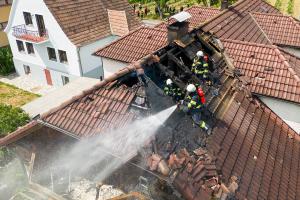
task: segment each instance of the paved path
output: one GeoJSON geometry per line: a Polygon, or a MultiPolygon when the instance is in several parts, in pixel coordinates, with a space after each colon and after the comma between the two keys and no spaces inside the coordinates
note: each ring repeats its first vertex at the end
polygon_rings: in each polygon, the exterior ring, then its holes
{"type": "Polygon", "coordinates": [[[161,20],[152,20],[148,19],[150,20],[146,19],[148,20],[142,20],[145,25],[151,27],[153,27],[158,24],[162,22],[161,20]]]}
{"type": "Polygon", "coordinates": [[[37,94],[42,95],[42,96],[47,94],[55,90],[56,88],[52,86],[40,84],[38,80],[33,79],[31,75],[30,74],[28,75],[19,76],[16,74],[12,74],[8,76],[0,76],[0,82],[6,83],[14,86],[21,89],[37,94]]]}

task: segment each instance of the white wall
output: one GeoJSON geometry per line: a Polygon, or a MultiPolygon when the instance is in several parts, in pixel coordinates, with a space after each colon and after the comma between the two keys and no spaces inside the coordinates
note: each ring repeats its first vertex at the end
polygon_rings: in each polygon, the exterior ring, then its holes
{"type": "Polygon", "coordinates": [[[283,49],[284,49],[290,53],[295,55],[296,56],[300,58],[300,49],[293,48],[289,47],[283,47],[283,49]]]}
{"type": "MultiPolygon", "coordinates": [[[[47,68],[50,70],[55,70],[62,73],[69,74],[75,76],[81,76],[79,62],[77,54],[77,50],[76,46],[71,43],[60,27],[43,1],[44,0],[35,0],[34,3],[30,0],[15,0],[13,3],[13,9],[9,19],[11,26],[6,30],[8,35],[9,41],[13,52],[14,60],[19,60],[15,64],[17,65],[16,68],[20,68],[21,62],[27,63],[31,63],[31,65],[39,66],[42,68],[47,68]],[[39,44],[34,44],[35,55],[29,55],[22,53],[18,52],[18,50],[16,42],[16,38],[12,35],[13,31],[12,27],[15,26],[25,24],[23,14],[24,10],[26,12],[30,12],[33,16],[32,15],[33,26],[27,26],[28,29],[33,30],[38,30],[36,22],[35,14],[39,14],[43,16],[46,28],[48,32],[49,36],[49,41],[39,44]],[[49,60],[47,51],[47,47],[54,47],[56,51],[57,57],[57,62],[49,60]],[[68,59],[68,64],[59,63],[58,49],[66,51],[68,59]]],[[[26,50],[25,42],[24,40],[24,45],[26,50]]]]}
{"type": "Polygon", "coordinates": [[[271,109],[284,120],[296,131],[300,134],[300,104],[298,104],[273,98],[269,97],[259,96],[260,99],[271,109]]]}
{"type": "Polygon", "coordinates": [[[106,58],[102,58],[103,64],[104,78],[105,78],[116,72],[129,65],[129,63],[122,62],[106,58]]]}
{"type": "Polygon", "coordinates": [[[81,63],[82,64],[83,76],[92,78],[96,78],[99,79],[101,75],[103,78],[103,71],[101,58],[92,55],[94,52],[119,38],[117,37],[119,36],[109,36],[107,37],[92,43],[79,48],[81,63]]]}

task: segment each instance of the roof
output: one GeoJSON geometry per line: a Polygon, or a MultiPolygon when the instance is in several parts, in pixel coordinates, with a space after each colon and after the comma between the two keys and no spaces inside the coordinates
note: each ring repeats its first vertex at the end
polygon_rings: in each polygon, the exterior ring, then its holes
{"type": "Polygon", "coordinates": [[[300,77],[300,58],[293,54],[282,48],[279,48],[279,49],[284,56],[287,60],[291,66],[295,70],[296,74],[300,77]]]}
{"type": "Polygon", "coordinates": [[[85,77],[79,77],[64,86],[56,89],[52,92],[44,96],[38,98],[33,101],[28,103],[23,106],[22,107],[23,110],[32,118],[40,114],[41,115],[60,105],[64,102],[80,94],[85,90],[90,88],[100,82],[98,79],[89,78],[85,77]]]}
{"type": "Polygon", "coordinates": [[[275,8],[266,2],[262,0],[241,0],[223,11],[218,15],[214,17],[201,26],[202,30],[206,32],[211,32],[220,38],[229,39],[236,39],[243,40],[248,37],[248,41],[253,41],[251,42],[260,41],[263,43],[268,43],[264,37],[263,32],[259,28],[254,26],[256,25],[249,15],[250,12],[271,13],[280,14],[280,11],[275,8]],[[251,38],[249,38],[248,33],[251,32],[251,38]]]}
{"type": "Polygon", "coordinates": [[[269,96],[277,98],[294,102],[300,103],[300,79],[295,70],[294,65],[291,65],[285,57],[277,47],[272,45],[266,45],[246,42],[229,40],[221,40],[228,54],[233,60],[233,64],[236,68],[241,70],[242,74],[250,78],[250,87],[252,92],[260,95],[269,96]]]}
{"type": "Polygon", "coordinates": [[[147,27],[141,27],[124,36],[120,38],[114,42],[99,50],[95,54],[95,55],[112,59],[128,63],[139,60],[141,58],[167,45],[168,41],[167,40],[167,30],[160,29],[147,27]]]}
{"type": "Polygon", "coordinates": [[[100,133],[113,128],[119,128],[123,126],[134,118],[134,114],[127,111],[135,96],[137,89],[133,89],[127,88],[125,86],[116,88],[102,87],[95,90],[91,93],[79,98],[63,108],[41,119],[45,122],[51,124],[73,134],[78,138],[91,136],[97,133],[100,133]]]}
{"type": "Polygon", "coordinates": [[[107,9],[113,10],[117,10],[121,11],[125,10],[130,31],[140,26],[140,22],[135,16],[132,8],[126,0],[117,0],[113,1],[105,0],[75,1],[71,0],[44,0],[47,6],[60,25],[62,29],[68,37],[74,44],[78,46],[90,43],[105,37],[111,35],[111,31],[109,21],[107,9]]]}
{"type": "MultiPolygon", "coordinates": [[[[147,27],[143,27],[139,28],[124,36],[112,43],[98,50],[95,55],[107,58],[129,63],[130,62],[136,61],[141,58],[148,54],[157,50],[163,47],[167,44],[167,28],[166,21],[157,25],[153,28],[147,27]]],[[[193,6],[185,10],[193,16],[189,20],[191,29],[197,26],[213,16],[220,12],[218,9],[205,7],[193,6]]]]}
{"type": "Polygon", "coordinates": [[[247,98],[247,96],[243,91],[238,91],[229,108],[215,126],[209,147],[209,151],[215,153],[217,169],[221,169],[225,181],[229,181],[230,176],[235,176],[239,178],[239,188],[236,194],[237,199],[278,199],[276,198],[300,199],[300,137],[279,117],[257,100],[247,98]]]}
{"type": "Polygon", "coordinates": [[[252,17],[253,16],[255,20],[273,43],[279,45],[293,46],[298,47],[300,46],[300,26],[299,21],[296,21],[293,17],[280,14],[276,14],[260,13],[254,12],[256,13],[252,13],[252,17]]]}

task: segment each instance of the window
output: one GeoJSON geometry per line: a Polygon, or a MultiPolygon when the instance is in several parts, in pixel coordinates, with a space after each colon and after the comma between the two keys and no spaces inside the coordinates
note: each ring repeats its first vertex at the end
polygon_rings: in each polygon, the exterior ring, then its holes
{"type": "Polygon", "coordinates": [[[25,74],[27,74],[27,75],[31,73],[30,67],[27,65],[23,65],[25,74]]]}
{"type": "Polygon", "coordinates": [[[66,51],[60,50],[58,50],[60,62],[63,63],[68,63],[68,61],[66,51]]]}
{"type": "Polygon", "coordinates": [[[56,52],[54,48],[47,47],[48,55],[50,60],[55,61],[57,61],[56,54],[56,52]]]}
{"type": "Polygon", "coordinates": [[[63,85],[65,85],[69,83],[69,77],[63,76],[62,75],[62,79],[63,85]]]}
{"type": "Polygon", "coordinates": [[[24,45],[22,41],[16,40],[19,52],[25,52],[25,50],[24,45]]]}
{"type": "Polygon", "coordinates": [[[26,42],[26,45],[28,54],[35,54],[33,46],[33,44],[31,43],[26,42]]]}
{"type": "Polygon", "coordinates": [[[32,20],[31,14],[28,12],[23,12],[25,23],[27,25],[33,25],[32,20]]]}

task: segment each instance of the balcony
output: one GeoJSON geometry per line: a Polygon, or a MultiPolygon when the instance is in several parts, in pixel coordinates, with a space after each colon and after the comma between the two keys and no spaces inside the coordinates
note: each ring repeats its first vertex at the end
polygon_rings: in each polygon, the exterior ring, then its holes
{"type": "Polygon", "coordinates": [[[39,43],[46,42],[48,39],[48,34],[47,30],[42,31],[38,31],[28,30],[25,25],[25,24],[21,25],[15,26],[13,28],[13,35],[17,38],[28,41],[35,43],[39,43]]]}

